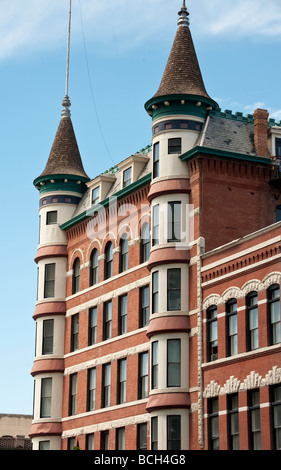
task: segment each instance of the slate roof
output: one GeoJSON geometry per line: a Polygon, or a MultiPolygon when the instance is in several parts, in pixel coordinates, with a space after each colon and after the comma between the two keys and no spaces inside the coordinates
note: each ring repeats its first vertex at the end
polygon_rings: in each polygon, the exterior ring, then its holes
{"type": "Polygon", "coordinates": [[[39,177],[50,175],[65,174],[79,176],[89,179],[84,169],[71,119],[71,118],[62,117],[60,121],[59,125],[52,147],[45,169],[39,177]]]}
{"type": "Polygon", "coordinates": [[[197,144],[198,145],[205,147],[248,155],[256,155],[254,143],[254,126],[253,121],[249,119],[241,120],[233,118],[227,118],[223,116],[210,115],[208,120],[206,121],[206,125],[198,139],[197,144]]]}

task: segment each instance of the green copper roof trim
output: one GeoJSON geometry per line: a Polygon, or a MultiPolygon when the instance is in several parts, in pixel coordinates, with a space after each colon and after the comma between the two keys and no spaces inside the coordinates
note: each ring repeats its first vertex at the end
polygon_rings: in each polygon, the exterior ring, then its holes
{"type": "Polygon", "coordinates": [[[61,225],[60,227],[62,230],[66,230],[72,227],[78,223],[92,216],[96,212],[98,207],[103,206],[104,208],[108,207],[111,199],[115,197],[119,200],[136,190],[148,184],[151,180],[151,172],[149,174],[138,180],[127,187],[122,189],[116,193],[109,197],[105,199],[96,205],[95,205],[73,218],[61,225]]]}
{"type": "Polygon", "coordinates": [[[266,164],[270,164],[271,162],[270,158],[260,157],[257,155],[250,155],[237,153],[228,151],[224,151],[219,149],[211,148],[200,146],[196,146],[187,152],[183,154],[179,157],[182,161],[188,161],[194,158],[200,154],[209,155],[215,156],[228,159],[230,158],[252,162],[266,164]]]}
{"type": "Polygon", "coordinates": [[[154,120],[158,118],[166,115],[175,114],[188,114],[195,115],[201,117],[205,117],[207,113],[207,108],[218,109],[218,104],[214,100],[204,97],[197,95],[166,95],[157,97],[151,99],[145,103],[145,107],[146,111],[150,114],[152,113],[152,119],[154,120]],[[167,102],[171,103],[168,106],[163,103],[167,102]],[[157,106],[157,109],[152,109],[152,106],[157,106]],[[195,105],[199,102],[202,104],[199,106],[195,105]],[[184,104],[181,102],[184,101],[184,104]]]}
{"type": "Polygon", "coordinates": [[[78,192],[82,194],[85,190],[85,184],[91,179],[80,176],[68,174],[57,174],[53,175],[41,176],[35,179],[33,183],[36,188],[40,191],[40,195],[47,192],[58,191],[62,190],[63,191],[68,190],[66,191],[78,192]]]}

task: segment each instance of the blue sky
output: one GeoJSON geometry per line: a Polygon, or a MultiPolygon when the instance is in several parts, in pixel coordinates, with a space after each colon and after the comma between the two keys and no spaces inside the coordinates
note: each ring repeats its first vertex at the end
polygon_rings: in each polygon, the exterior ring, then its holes
{"type": "MultiPolygon", "coordinates": [[[[0,413],[32,414],[33,382],[30,372],[33,364],[35,323],[32,318],[36,299],[36,266],[34,262],[38,241],[38,194],[32,182],[44,170],[60,119],[65,88],[67,31],[69,0],[0,0],[0,114],[2,229],[0,234],[2,251],[1,275],[1,311],[0,348],[2,362],[0,388],[0,413]]],[[[181,6],[181,0],[73,0],[69,91],[73,124],[86,171],[91,179],[151,142],[151,121],[144,109],[144,104],[158,89],[177,28],[177,13],[181,6]]],[[[223,108],[250,114],[258,107],[266,108],[277,121],[281,119],[280,59],[281,35],[281,0],[187,0],[190,16],[191,30],[206,88],[210,96],[223,108]]]]}

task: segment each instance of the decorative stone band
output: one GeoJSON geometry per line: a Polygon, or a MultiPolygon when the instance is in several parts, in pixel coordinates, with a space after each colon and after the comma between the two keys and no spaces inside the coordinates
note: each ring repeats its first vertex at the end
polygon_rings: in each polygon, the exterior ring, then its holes
{"type": "Polygon", "coordinates": [[[167,179],[159,181],[152,182],[148,196],[148,201],[151,202],[151,200],[159,196],[166,195],[164,194],[179,193],[183,194],[185,193],[190,194],[190,182],[188,178],[178,178],[176,179],[167,179]]]}
{"type": "Polygon", "coordinates": [[[65,368],[64,365],[64,359],[48,359],[50,358],[46,359],[35,360],[31,371],[31,375],[33,376],[37,375],[41,373],[50,373],[59,372],[63,373],[65,368]]]}
{"type": "Polygon", "coordinates": [[[187,408],[190,408],[191,403],[190,398],[190,394],[187,392],[172,392],[170,393],[164,393],[154,394],[150,396],[147,404],[146,409],[149,412],[156,410],[163,409],[187,408]]]}
{"type": "Polygon", "coordinates": [[[146,334],[149,338],[155,335],[164,333],[183,332],[190,332],[190,318],[185,315],[176,315],[174,316],[166,316],[158,317],[154,319],[152,318],[149,323],[149,326],[147,330],[146,334]]]}
{"type": "Polygon", "coordinates": [[[68,253],[67,252],[67,246],[65,245],[54,245],[50,246],[47,246],[39,248],[36,255],[35,260],[36,263],[42,259],[44,259],[52,257],[67,257],[68,253]]]}
{"type": "Polygon", "coordinates": [[[63,301],[51,301],[42,303],[36,305],[35,310],[33,316],[34,320],[35,320],[39,317],[45,316],[64,315],[66,314],[66,303],[63,301]]]}
{"type": "Polygon", "coordinates": [[[167,248],[159,248],[151,251],[147,267],[150,271],[154,266],[165,264],[180,263],[189,263],[190,259],[190,250],[185,248],[165,247],[167,248]]]}
{"type": "Polygon", "coordinates": [[[29,434],[29,437],[34,438],[32,437],[40,436],[44,436],[48,435],[52,436],[57,435],[61,435],[62,433],[62,423],[58,422],[43,422],[41,423],[33,423],[31,427],[31,430],[29,434]]]}

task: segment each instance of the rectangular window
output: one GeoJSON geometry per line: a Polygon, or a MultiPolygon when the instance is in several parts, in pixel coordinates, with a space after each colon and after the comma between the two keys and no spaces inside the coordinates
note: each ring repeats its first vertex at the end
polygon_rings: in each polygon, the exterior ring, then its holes
{"type": "Polygon", "coordinates": [[[159,205],[155,205],[154,207],[153,205],[152,216],[153,223],[152,230],[152,246],[155,246],[159,244],[159,205]]]}
{"type": "Polygon", "coordinates": [[[273,444],[272,447],[273,450],[281,450],[281,385],[279,384],[274,386],[270,389],[271,395],[271,423],[273,444]]]}
{"type": "Polygon", "coordinates": [[[144,352],[146,353],[141,353],[139,356],[139,399],[146,398],[148,397],[148,352],[144,352]]]}
{"type": "Polygon", "coordinates": [[[89,310],[89,346],[97,343],[97,307],[94,307],[89,310]]]}
{"type": "Polygon", "coordinates": [[[45,267],[44,290],[44,298],[50,298],[55,296],[55,263],[50,263],[52,264],[46,264],[45,267]]]}
{"type": "Polygon", "coordinates": [[[51,416],[51,410],[52,390],[52,378],[43,378],[41,381],[41,398],[40,417],[43,418],[50,418],[51,416]]]}
{"type": "Polygon", "coordinates": [[[43,323],[43,332],[42,351],[42,355],[51,354],[53,354],[53,339],[54,325],[54,321],[53,319],[51,320],[44,320],[43,323]]]}
{"type": "Polygon", "coordinates": [[[180,387],[181,385],[181,339],[168,339],[167,342],[167,387],[180,387]]]}
{"type": "Polygon", "coordinates": [[[77,411],[77,373],[75,373],[70,375],[70,384],[69,403],[69,415],[75,415],[77,411]]]}
{"type": "Polygon", "coordinates": [[[132,168],[130,167],[124,171],[123,174],[123,188],[124,188],[130,185],[131,183],[132,168]]]}
{"type": "Polygon", "coordinates": [[[246,299],[247,313],[247,347],[248,351],[250,351],[259,348],[258,321],[258,296],[256,292],[252,292],[254,293],[249,294],[246,299]]]}
{"type": "Polygon", "coordinates": [[[142,423],[137,425],[137,449],[140,450],[147,450],[147,423],[142,423]]]}
{"type": "Polygon", "coordinates": [[[103,327],[104,325],[103,332],[103,339],[106,340],[111,338],[111,333],[112,333],[111,329],[112,325],[112,301],[107,301],[109,302],[105,302],[104,307],[104,320],[103,327]]]}
{"type": "Polygon", "coordinates": [[[94,450],[94,433],[91,433],[86,435],[86,450],[94,450]]]}
{"type": "Polygon", "coordinates": [[[96,387],[96,368],[92,368],[88,370],[88,403],[87,410],[90,411],[94,410],[95,408],[96,387]]]}
{"type": "Polygon", "coordinates": [[[151,420],[151,450],[158,450],[158,417],[152,417],[151,420]]]}
{"type": "Polygon", "coordinates": [[[152,274],[152,313],[157,313],[158,311],[158,295],[159,297],[158,284],[159,272],[157,271],[152,274]]]}
{"type": "Polygon", "coordinates": [[[268,289],[268,306],[269,328],[269,344],[272,345],[281,342],[280,325],[280,289],[279,285],[275,284],[268,289]]]}
{"type": "Polygon", "coordinates": [[[46,440],[47,441],[39,441],[39,450],[47,451],[50,450],[50,441],[46,440]]]}
{"type": "Polygon", "coordinates": [[[46,224],[49,225],[56,224],[57,222],[57,211],[48,211],[46,215],[46,224]]]}
{"type": "Polygon", "coordinates": [[[248,416],[249,422],[249,440],[250,450],[262,450],[261,443],[261,433],[260,410],[260,394],[259,390],[249,390],[248,393],[248,408],[249,418],[248,416]]]}
{"type": "Polygon", "coordinates": [[[116,431],[116,449],[119,450],[125,450],[125,427],[121,427],[123,428],[118,428],[116,431]]]}
{"type": "Polygon", "coordinates": [[[72,316],[71,323],[71,351],[74,351],[78,349],[79,345],[79,314],[76,314],[72,316]]]}
{"type": "Polygon", "coordinates": [[[126,402],[126,387],[127,367],[127,359],[123,359],[118,361],[118,403],[121,404],[126,402]]]}
{"type": "Polygon", "coordinates": [[[151,365],[152,373],[152,389],[157,389],[158,387],[158,341],[156,341],[152,343],[152,361],[151,365]]]}
{"type": "Polygon", "coordinates": [[[125,334],[127,331],[127,295],[124,295],[119,298],[119,334],[125,334]]]}
{"type": "Polygon", "coordinates": [[[181,450],[181,416],[179,415],[168,415],[167,418],[167,450],[181,450]]]}
{"type": "Polygon", "coordinates": [[[167,272],[167,309],[168,311],[175,310],[181,310],[181,270],[180,268],[176,268],[174,269],[168,269],[167,272]]]}
{"type": "Polygon", "coordinates": [[[159,142],[158,142],[154,144],[153,149],[153,178],[155,178],[159,176],[159,142]]]}
{"type": "Polygon", "coordinates": [[[109,431],[102,431],[101,436],[101,449],[104,450],[109,450],[109,431]]]}
{"type": "Polygon", "coordinates": [[[168,242],[180,242],[181,240],[181,202],[176,201],[178,202],[168,202],[168,242]]]}
{"type": "Polygon", "coordinates": [[[103,394],[102,399],[103,397],[102,406],[104,407],[106,407],[110,406],[110,396],[111,376],[111,364],[107,364],[103,366],[103,394]]]}
{"type": "Polygon", "coordinates": [[[181,152],[181,138],[170,138],[172,139],[168,139],[168,154],[180,154],[181,152]]]}
{"type": "Polygon", "coordinates": [[[100,186],[99,186],[95,188],[94,188],[92,192],[92,205],[94,205],[98,203],[100,199],[100,186]]]}
{"type": "Polygon", "coordinates": [[[143,327],[148,325],[149,321],[149,286],[145,286],[140,289],[140,327],[143,327]]]}
{"type": "Polygon", "coordinates": [[[238,334],[237,327],[237,303],[235,299],[233,299],[228,302],[226,306],[227,320],[227,346],[228,350],[227,353],[229,357],[238,353],[238,349],[237,334],[238,334]]]}
{"type": "Polygon", "coordinates": [[[239,450],[240,448],[239,437],[239,420],[238,397],[238,393],[234,393],[236,394],[229,395],[228,398],[228,426],[229,446],[229,450],[239,450]]]}
{"type": "Polygon", "coordinates": [[[219,424],[218,403],[218,398],[216,397],[217,398],[212,398],[208,400],[208,428],[209,442],[209,446],[210,450],[219,450],[219,424]]]}
{"type": "Polygon", "coordinates": [[[207,311],[207,340],[208,348],[207,355],[208,361],[213,361],[217,359],[218,357],[218,339],[217,316],[217,307],[215,306],[211,306],[207,311]]]}

